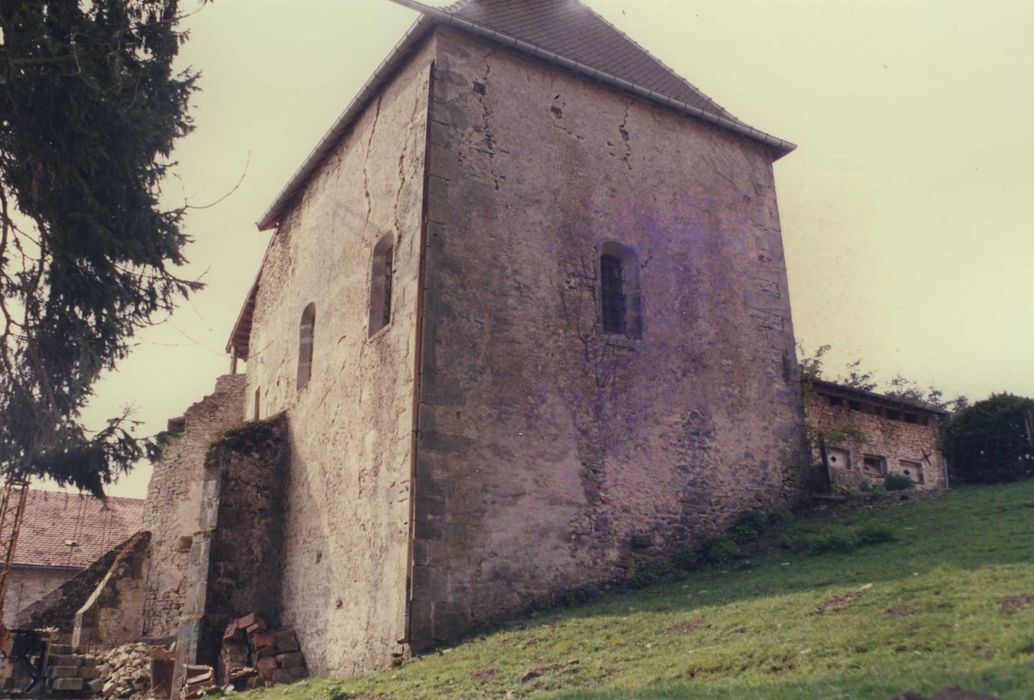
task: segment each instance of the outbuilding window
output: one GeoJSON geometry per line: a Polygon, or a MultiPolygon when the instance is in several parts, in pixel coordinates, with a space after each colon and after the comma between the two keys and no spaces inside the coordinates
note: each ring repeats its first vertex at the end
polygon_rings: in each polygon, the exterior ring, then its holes
{"type": "Polygon", "coordinates": [[[602,248],[599,263],[601,311],[602,326],[604,333],[638,339],[642,337],[642,320],[638,257],[632,248],[608,241],[602,248]]]}
{"type": "Polygon", "coordinates": [[[311,377],[314,343],[315,305],[311,303],[305,307],[302,316],[299,331],[299,344],[297,378],[297,389],[301,390],[307,385],[311,377]]]}
{"type": "Polygon", "coordinates": [[[371,269],[371,286],[368,331],[368,335],[372,336],[391,322],[393,281],[393,239],[391,234],[386,234],[375,246],[371,269]]]}

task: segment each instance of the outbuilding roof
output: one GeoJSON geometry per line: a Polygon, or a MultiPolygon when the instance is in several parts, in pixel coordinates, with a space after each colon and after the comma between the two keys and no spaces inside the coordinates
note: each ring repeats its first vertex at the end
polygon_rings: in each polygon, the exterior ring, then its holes
{"type": "Polygon", "coordinates": [[[144,501],[140,499],[109,497],[104,501],[91,496],[31,489],[28,493],[25,512],[13,562],[14,566],[79,569],[85,567],[141,529],[144,501]]]}
{"type": "Polygon", "coordinates": [[[948,416],[949,412],[941,408],[920,402],[893,396],[886,395],[824,380],[816,379],[812,381],[812,386],[820,393],[837,395],[849,398],[861,399],[893,408],[912,410],[942,416],[948,416]]]}
{"type": "Polygon", "coordinates": [[[447,7],[435,8],[414,0],[391,0],[396,3],[421,12],[421,16],[364,86],[294,175],[258,223],[261,230],[275,227],[313,173],[370,101],[404,62],[418,43],[435,26],[444,25],[456,28],[666,106],[768,146],[777,158],[793,150],[793,144],[756,129],[735,118],[703,93],[578,0],[461,0],[447,7]]]}

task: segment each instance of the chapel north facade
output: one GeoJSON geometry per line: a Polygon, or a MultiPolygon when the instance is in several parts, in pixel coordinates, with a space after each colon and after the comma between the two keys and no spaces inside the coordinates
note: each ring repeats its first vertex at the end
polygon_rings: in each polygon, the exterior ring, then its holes
{"type": "Polygon", "coordinates": [[[637,566],[717,531],[743,510],[781,506],[796,496],[799,467],[806,460],[804,422],[772,165],[793,146],[745,126],[575,0],[536,0],[525,4],[472,0],[444,12],[428,10],[306,163],[260,224],[276,230],[229,347],[247,363],[245,403],[249,420],[287,412],[292,452],[286,507],[281,618],[298,632],[311,667],[318,672],[354,672],[383,665],[399,654],[463,635],[578,591],[628,577],[637,566]]]}

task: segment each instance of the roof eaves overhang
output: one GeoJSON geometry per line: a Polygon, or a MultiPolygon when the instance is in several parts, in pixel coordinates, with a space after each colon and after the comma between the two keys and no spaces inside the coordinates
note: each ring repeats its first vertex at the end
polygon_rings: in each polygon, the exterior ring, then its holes
{"type": "Polygon", "coordinates": [[[441,9],[428,6],[417,0],[390,0],[397,4],[418,11],[440,23],[459,28],[529,54],[546,61],[669,107],[724,129],[764,144],[773,150],[777,159],[795,150],[797,145],[757,129],[727,115],[715,114],[677,100],[605,72],[462,17],[457,16],[441,9]]]}
{"type": "Polygon", "coordinates": [[[310,154],[257,223],[260,231],[275,227],[292,201],[359,114],[406,59],[413,48],[437,24],[452,26],[479,36],[660,104],[720,128],[760,143],[771,149],[776,160],[796,149],[796,145],[757,129],[729,116],[714,114],[565,57],[548,50],[440,9],[429,6],[415,0],[390,0],[396,4],[418,11],[422,14],[361,89],[310,154]]]}
{"type": "Polygon", "coordinates": [[[813,386],[819,390],[840,395],[861,398],[896,408],[901,408],[943,416],[950,415],[946,410],[904,399],[889,396],[866,390],[848,386],[829,381],[816,379],[812,381],[813,386]]]}

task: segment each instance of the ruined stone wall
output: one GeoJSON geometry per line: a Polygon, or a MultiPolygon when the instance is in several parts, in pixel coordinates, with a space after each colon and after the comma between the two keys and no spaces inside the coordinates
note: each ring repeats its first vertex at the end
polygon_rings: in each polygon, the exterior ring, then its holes
{"type": "Polygon", "coordinates": [[[64,635],[70,635],[74,626],[75,615],[106,575],[118,556],[129,543],[133,541],[139,536],[135,535],[97,559],[87,567],[76,573],[66,581],[31,604],[21,607],[17,614],[14,626],[26,629],[48,627],[57,629],[64,635]]]}
{"type": "Polygon", "coordinates": [[[796,495],[796,475],[805,458],[803,419],[771,158],[766,148],[641,100],[448,30],[439,35],[432,118],[426,296],[419,432],[412,637],[415,643],[447,639],[554,599],[566,591],[626,576],[641,562],[714,532],[742,510],[780,505],[796,495]],[[611,336],[601,332],[598,271],[601,248],[609,240],[636,250],[642,299],[642,339],[611,336]]]}
{"type": "Polygon", "coordinates": [[[245,380],[243,375],[227,375],[217,379],[214,393],[190,407],[181,419],[178,434],[170,435],[160,458],[154,465],[143,514],[143,527],[152,533],[152,556],[147,578],[144,608],[144,636],[157,639],[175,636],[185,596],[186,572],[193,535],[197,529],[206,453],[213,440],[228,428],[241,422],[244,411],[243,391],[245,380]]]}
{"type": "Polygon", "coordinates": [[[145,578],[150,558],[150,532],[143,531],[134,535],[123,545],[103,578],[75,614],[72,644],[76,649],[112,649],[126,643],[140,640],[143,636],[144,622],[143,616],[145,592],[145,578]]]}
{"type": "MultiPolygon", "coordinates": [[[[867,470],[864,461],[867,455],[884,458],[887,473],[906,474],[916,482],[918,488],[929,489],[946,488],[944,456],[939,448],[939,424],[935,416],[923,414],[927,425],[909,423],[876,415],[869,410],[869,404],[862,403],[853,410],[845,399],[840,405],[831,406],[827,395],[815,391],[809,392],[806,402],[807,419],[813,431],[824,431],[850,435],[843,427],[848,426],[858,432],[865,441],[848,439],[826,445],[833,488],[838,489],[859,490],[866,481],[873,485],[882,483],[883,477],[873,470],[867,470]]],[[[818,445],[813,445],[813,458],[817,464],[821,462],[821,453],[818,445]]]]}
{"type": "Polygon", "coordinates": [[[176,668],[173,687],[179,687],[184,664],[201,663],[215,667],[225,628],[231,620],[255,611],[274,627],[279,626],[284,545],[285,481],[290,452],[286,417],[281,414],[271,419],[250,422],[225,432],[210,448],[207,455],[198,530],[193,539],[187,571],[186,598],[177,635],[176,668]]]}
{"type": "Polygon", "coordinates": [[[8,589],[4,603],[3,624],[8,628],[14,627],[18,612],[35,604],[47,596],[55,592],[57,588],[77,574],[81,570],[28,567],[14,565],[11,570],[8,581],[8,589]]]}
{"type": "Polygon", "coordinates": [[[364,112],[305,189],[273,239],[262,268],[250,340],[247,393],[250,410],[257,394],[261,416],[287,411],[292,446],[286,523],[282,623],[297,631],[309,667],[316,674],[347,674],[383,666],[402,650],[405,623],[415,351],[415,325],[421,230],[430,48],[423,47],[364,112]],[[373,247],[386,235],[394,239],[392,322],[370,338],[368,332],[373,247]],[[300,321],[308,304],[315,305],[311,380],[302,390],[297,387],[300,321]]]}

